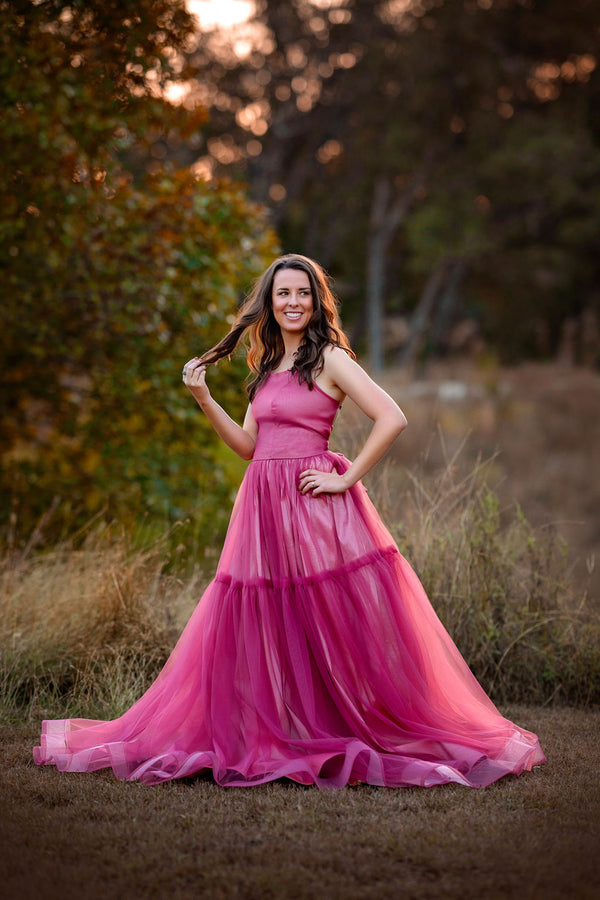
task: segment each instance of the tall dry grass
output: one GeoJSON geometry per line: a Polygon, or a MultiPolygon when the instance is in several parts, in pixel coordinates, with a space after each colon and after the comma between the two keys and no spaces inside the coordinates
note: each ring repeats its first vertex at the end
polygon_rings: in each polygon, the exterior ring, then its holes
{"type": "MultiPolygon", "coordinates": [[[[586,596],[572,585],[567,549],[550,528],[533,529],[517,506],[503,510],[487,479],[489,464],[477,464],[460,476],[456,456],[435,476],[408,475],[399,491],[397,467],[382,467],[368,488],[405,554],[416,569],[434,605],[478,679],[497,702],[556,702],[587,704],[600,702],[600,616],[588,605],[586,596]],[[395,480],[394,491],[387,486],[390,478],[395,480]]],[[[107,717],[119,715],[139,697],[163,665],[184,622],[201,595],[205,574],[195,569],[178,577],[165,569],[171,539],[142,544],[117,527],[96,526],[81,541],[64,543],[49,551],[6,551],[0,562],[0,683],[4,721],[29,715],[107,717]]]]}
{"type": "Polygon", "coordinates": [[[94,528],[77,548],[69,541],[41,554],[7,552],[0,561],[0,684],[4,717],[27,712],[101,717],[118,715],[131,705],[161,669],[172,647],[186,612],[192,605],[202,575],[196,571],[183,580],[165,573],[165,540],[139,547],[125,531],[111,526],[94,528]]]}
{"type": "Polygon", "coordinates": [[[388,502],[386,517],[396,541],[417,572],[435,608],[478,680],[497,702],[547,703],[555,700],[585,705],[600,702],[600,615],[578,580],[573,580],[569,548],[553,526],[534,528],[516,503],[504,509],[489,482],[494,460],[479,463],[465,471],[458,465],[457,455],[433,475],[406,473],[406,485],[401,494],[401,510],[389,506],[389,498],[399,494],[387,488],[386,468],[370,491],[380,509],[388,502]]]}

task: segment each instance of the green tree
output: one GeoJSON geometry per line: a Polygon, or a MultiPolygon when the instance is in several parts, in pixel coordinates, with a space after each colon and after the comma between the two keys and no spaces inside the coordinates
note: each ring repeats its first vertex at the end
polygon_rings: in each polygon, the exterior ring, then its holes
{"type": "MultiPolygon", "coordinates": [[[[159,135],[180,135],[206,117],[203,110],[185,111],[168,105],[161,94],[175,76],[170,61],[192,33],[192,24],[180,0],[147,0],[143,2],[0,3],[1,85],[6,153],[0,159],[2,261],[0,424],[2,518],[6,522],[11,506],[24,530],[59,497],[61,501],[56,521],[80,522],[103,507],[131,521],[147,508],[171,519],[194,509],[204,495],[206,517],[213,523],[222,498],[231,492],[230,461],[181,384],[181,362],[218,341],[241,295],[275,250],[262,208],[248,202],[242,188],[225,181],[202,182],[188,171],[155,165],[153,174],[135,184],[121,160],[127,150],[149,144],[159,135]]],[[[234,413],[243,411],[239,385],[240,368],[224,366],[217,388],[234,413]]]]}
{"type": "MultiPolygon", "coordinates": [[[[326,5],[308,0],[257,2],[255,49],[242,59],[225,59],[222,42],[203,41],[188,59],[210,110],[205,154],[217,168],[245,174],[257,198],[269,203],[284,244],[315,254],[349,285],[345,305],[359,320],[370,309],[373,358],[382,356],[375,333],[390,294],[405,314],[414,311],[413,337],[423,323],[431,337],[449,315],[464,315],[468,303],[506,353],[532,351],[531,323],[553,309],[549,345],[555,348],[561,321],[591,302],[599,274],[597,253],[588,237],[598,231],[591,173],[600,163],[597,108],[600,84],[597,7],[588,0],[577,0],[567,6],[558,0],[408,0],[398,3],[351,0],[326,5]],[[561,279],[546,278],[543,257],[553,258],[552,271],[562,268],[561,279]],[[522,181],[529,174],[525,200],[514,187],[522,181]],[[552,159],[558,162],[548,183],[552,159]],[[568,153],[576,138],[579,150],[568,153]],[[572,227],[559,226],[566,216],[572,227]]],[[[413,340],[410,353],[419,352],[420,340],[413,340]]]]}

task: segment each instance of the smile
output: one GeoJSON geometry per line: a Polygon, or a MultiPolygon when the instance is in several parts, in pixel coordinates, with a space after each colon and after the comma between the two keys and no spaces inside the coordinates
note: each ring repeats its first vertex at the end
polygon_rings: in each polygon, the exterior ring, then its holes
{"type": "Polygon", "coordinates": [[[285,312],[284,315],[288,318],[295,320],[301,317],[304,314],[301,312],[285,312]]]}

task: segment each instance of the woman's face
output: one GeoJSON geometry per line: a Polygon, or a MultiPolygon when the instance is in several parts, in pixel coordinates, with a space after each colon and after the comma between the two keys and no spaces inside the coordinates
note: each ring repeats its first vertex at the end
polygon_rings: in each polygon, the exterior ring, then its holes
{"type": "Polygon", "coordinates": [[[303,335],[311,319],[313,311],[313,299],[309,279],[306,272],[300,269],[286,268],[277,271],[274,277],[272,292],[272,306],[274,317],[279,325],[283,335],[303,335]]]}

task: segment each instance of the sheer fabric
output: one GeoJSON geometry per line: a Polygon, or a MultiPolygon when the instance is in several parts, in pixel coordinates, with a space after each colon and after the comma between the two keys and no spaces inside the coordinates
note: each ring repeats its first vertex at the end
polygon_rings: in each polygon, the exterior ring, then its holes
{"type": "Polygon", "coordinates": [[[503,718],[470,671],[434,611],[416,575],[399,552],[360,483],[340,495],[300,495],[298,476],[307,467],[345,472],[349,461],[328,449],[328,439],[339,404],[316,386],[311,391],[290,373],[272,374],[254,398],[253,411],[259,427],[256,451],[238,493],[215,578],[205,592],[161,674],[145,694],[121,717],[110,722],[76,719],[44,722],[40,746],[34,749],[35,762],[77,772],[111,767],[118,777],[152,784],[211,770],[218,784],[242,786],[258,784],[283,777],[322,788],[338,788],[358,781],[391,787],[453,783],[482,788],[508,773],[518,774],[545,760],[536,736],[503,718]]]}

